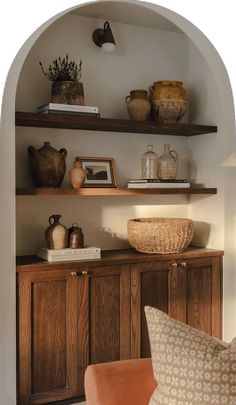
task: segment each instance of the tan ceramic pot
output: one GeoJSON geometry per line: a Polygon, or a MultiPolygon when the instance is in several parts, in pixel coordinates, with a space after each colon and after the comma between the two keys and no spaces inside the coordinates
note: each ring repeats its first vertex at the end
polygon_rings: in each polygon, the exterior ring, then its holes
{"type": "Polygon", "coordinates": [[[161,123],[178,123],[183,117],[186,111],[187,107],[187,94],[185,90],[181,81],[156,81],[153,85],[149,87],[150,94],[150,98],[152,103],[154,116],[157,121],[161,123]]]}
{"type": "Polygon", "coordinates": [[[127,106],[127,108],[130,118],[135,121],[146,121],[149,117],[151,109],[151,104],[149,100],[148,99],[148,92],[145,90],[131,90],[130,93],[125,99],[127,106]]]}
{"type": "Polygon", "coordinates": [[[49,216],[49,227],[48,227],[45,232],[45,236],[48,250],[49,249],[63,249],[67,247],[68,245],[68,231],[66,227],[62,224],[60,222],[61,215],[54,215],[56,214],[49,216]]]}
{"type": "Polygon", "coordinates": [[[78,157],[76,157],[74,163],[74,167],[71,168],[69,172],[70,181],[72,185],[72,187],[76,189],[82,187],[86,178],[86,172],[82,167],[82,165],[78,157]]]}

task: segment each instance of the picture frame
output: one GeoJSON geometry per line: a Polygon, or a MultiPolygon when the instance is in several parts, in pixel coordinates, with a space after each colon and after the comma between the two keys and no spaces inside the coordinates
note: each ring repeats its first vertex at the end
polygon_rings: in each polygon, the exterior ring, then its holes
{"type": "Polygon", "coordinates": [[[114,159],[105,157],[79,157],[79,161],[81,162],[82,167],[86,172],[86,178],[83,187],[113,187],[113,188],[117,187],[116,182],[114,159]]]}

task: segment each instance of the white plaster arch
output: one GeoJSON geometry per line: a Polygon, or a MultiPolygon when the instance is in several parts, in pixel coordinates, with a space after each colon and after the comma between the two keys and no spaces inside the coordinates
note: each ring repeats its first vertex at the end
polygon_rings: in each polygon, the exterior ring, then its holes
{"type": "MultiPolygon", "coordinates": [[[[1,249],[1,255],[0,316],[0,388],[1,396],[0,405],[15,405],[15,260],[15,187],[14,152],[15,146],[14,141],[15,131],[14,127],[15,99],[15,93],[18,79],[25,57],[36,40],[47,27],[58,18],[68,12],[69,8],[78,7],[78,2],[72,1],[62,1],[56,5],[47,5],[47,10],[41,11],[40,15],[35,16],[35,7],[24,10],[32,20],[27,26],[29,30],[25,33],[25,40],[17,45],[19,50],[12,63],[6,79],[2,102],[1,129],[0,182],[2,191],[0,199],[2,234],[1,249]]],[[[137,6],[150,8],[154,12],[162,15],[174,23],[188,35],[207,60],[211,60],[210,69],[218,84],[222,102],[223,118],[222,126],[225,130],[228,142],[223,153],[226,160],[231,151],[235,149],[235,140],[234,105],[231,87],[227,72],[223,63],[215,48],[203,34],[193,25],[179,14],[166,8],[153,4],[131,0],[137,6]]],[[[224,231],[230,235],[234,235],[233,222],[235,215],[233,204],[236,200],[236,196],[231,188],[230,181],[235,172],[231,172],[225,185],[225,218],[224,231]]],[[[235,256],[231,238],[226,237],[226,248],[229,252],[228,261],[232,260],[230,274],[235,282],[235,256]]],[[[228,287],[230,291],[230,296],[234,297],[236,288],[233,282],[228,287]]],[[[235,311],[232,311],[228,321],[232,323],[235,318],[235,311]]],[[[85,5],[86,1],[81,1],[80,5],[85,5]]],[[[169,3],[160,0],[159,4],[169,3]]]]}

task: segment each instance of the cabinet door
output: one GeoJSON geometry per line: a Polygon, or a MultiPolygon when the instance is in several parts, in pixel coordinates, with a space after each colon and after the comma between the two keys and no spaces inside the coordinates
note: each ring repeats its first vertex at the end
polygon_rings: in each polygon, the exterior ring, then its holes
{"type": "Polygon", "coordinates": [[[130,265],[113,265],[83,269],[82,276],[77,276],[78,284],[78,312],[79,316],[78,325],[78,363],[79,386],[83,388],[83,380],[85,368],[89,364],[112,361],[130,358],[130,265]]]}
{"type": "Polygon", "coordinates": [[[131,356],[134,358],[150,356],[150,348],[145,316],[144,309],[144,305],[149,305],[157,308],[167,313],[172,317],[219,338],[221,337],[221,257],[207,257],[183,260],[151,262],[131,265],[131,356]]]}
{"type": "Polygon", "coordinates": [[[42,404],[75,396],[78,392],[76,373],[77,373],[77,354],[76,349],[77,335],[77,286],[69,272],[63,271],[49,271],[23,273],[19,274],[19,310],[19,352],[18,393],[20,405],[42,404]]]}
{"type": "Polygon", "coordinates": [[[169,287],[169,273],[172,267],[172,263],[168,261],[160,261],[158,262],[152,262],[135,264],[131,265],[131,354],[132,358],[146,357],[150,357],[150,350],[148,334],[144,309],[144,305],[149,305],[168,313],[169,287]]]}
{"type": "Polygon", "coordinates": [[[201,258],[189,260],[186,260],[186,320],[188,324],[209,334],[218,338],[222,338],[222,320],[221,322],[222,314],[222,257],[214,257],[212,258],[201,258]]]}

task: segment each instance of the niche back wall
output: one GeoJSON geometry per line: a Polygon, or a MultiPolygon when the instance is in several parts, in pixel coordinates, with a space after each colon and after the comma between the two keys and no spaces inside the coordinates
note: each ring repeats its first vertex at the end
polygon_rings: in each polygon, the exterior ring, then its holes
{"type": "MultiPolygon", "coordinates": [[[[189,42],[184,34],[153,29],[109,21],[118,47],[113,54],[106,54],[92,42],[92,32],[98,27],[102,27],[104,21],[68,14],[52,25],[34,45],[25,61],[18,84],[16,102],[16,111],[36,111],[39,105],[45,104],[49,101],[51,84],[41,73],[39,61],[47,68],[54,58],[68,54],[70,58],[78,62],[82,59],[82,80],[84,87],[86,105],[97,105],[102,117],[128,118],[125,99],[130,90],[139,88],[147,89],[154,81],[168,79],[182,80],[187,88],[188,82],[188,62],[189,42]]],[[[44,231],[48,224],[48,217],[54,213],[62,213],[62,222],[69,227],[74,222],[78,222],[83,228],[86,243],[99,246],[104,249],[110,249],[127,247],[126,227],[127,219],[136,216],[166,216],[187,217],[187,202],[185,196],[152,197],[85,197],[81,198],[56,196],[58,197],[17,197],[17,254],[34,254],[38,248],[44,244],[44,231]]],[[[39,128],[16,127],[16,182],[18,187],[33,187],[28,171],[27,148],[30,144],[38,149],[45,141],[49,141],[57,149],[64,147],[68,150],[66,175],[61,187],[70,187],[68,173],[75,155],[90,156],[113,157],[115,162],[118,186],[123,187],[131,177],[141,177],[141,156],[146,150],[147,144],[154,144],[157,154],[161,155],[165,141],[171,143],[171,147],[177,150],[180,156],[179,178],[188,176],[188,150],[186,138],[182,137],[116,133],[39,128]]]]}

